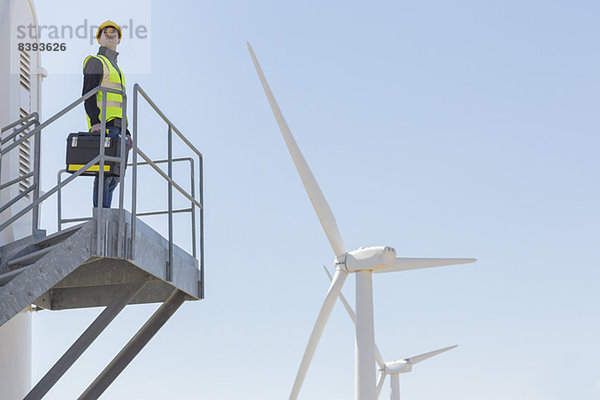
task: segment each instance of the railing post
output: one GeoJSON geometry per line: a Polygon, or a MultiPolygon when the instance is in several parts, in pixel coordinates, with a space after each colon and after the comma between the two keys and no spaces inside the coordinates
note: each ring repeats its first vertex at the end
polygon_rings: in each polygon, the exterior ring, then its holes
{"type": "Polygon", "coordinates": [[[120,151],[121,160],[120,161],[119,204],[118,234],[119,240],[118,239],[119,246],[117,250],[117,255],[120,257],[126,258],[126,251],[127,247],[125,238],[128,236],[124,230],[125,224],[123,208],[124,210],[124,204],[125,180],[126,158],[129,150],[126,148],[127,118],[127,100],[126,93],[123,91],[122,98],[122,109],[120,151]]]}
{"type": "Polygon", "coordinates": [[[125,173],[126,164],[125,159],[127,154],[126,143],[127,121],[127,117],[126,113],[127,109],[127,100],[126,95],[127,94],[123,93],[122,109],[121,132],[120,155],[121,155],[120,168],[120,184],[119,188],[120,192],[119,197],[119,210],[122,211],[124,206],[124,195],[125,173]]]}
{"type": "Polygon", "coordinates": [[[60,186],[62,175],[62,170],[63,172],[62,168],[57,174],[57,184],[58,188],[57,195],[57,223],[58,231],[59,233],[62,229],[62,196],[60,186]]]}
{"type": "Polygon", "coordinates": [[[169,257],[167,275],[167,281],[173,281],[173,211],[173,186],[171,182],[173,178],[172,157],[172,129],[169,124],[168,131],[168,175],[170,180],[168,184],[168,211],[169,245],[169,257]]]}
{"type": "MultiPolygon", "coordinates": [[[[35,202],[39,199],[40,185],[40,162],[41,130],[35,135],[34,144],[34,167],[33,184],[35,188],[33,192],[33,202],[35,202]]],[[[34,207],[32,214],[32,234],[34,234],[38,231],[39,227],[39,204],[34,207]]],[[[35,128],[39,127],[40,123],[38,114],[35,112],[35,128]]]]}
{"type": "Polygon", "coordinates": [[[137,128],[138,104],[138,84],[134,84],[133,92],[133,150],[132,183],[132,187],[131,226],[131,230],[130,259],[135,259],[136,220],[137,204],[137,159],[138,151],[137,128]]]}
{"type": "MultiPolygon", "coordinates": [[[[192,244],[192,248],[193,256],[195,259],[197,255],[196,236],[196,219],[195,206],[193,202],[191,202],[191,210],[192,244]]],[[[194,160],[190,157],[189,159],[190,165],[191,193],[193,198],[195,199],[195,177],[194,160]]]]}
{"type": "Polygon", "coordinates": [[[204,213],[203,190],[203,157],[201,153],[199,159],[199,198],[201,206],[200,211],[200,278],[201,282],[200,293],[200,298],[204,300],[204,289],[205,285],[204,278],[204,219],[203,215],[204,213]]]}
{"type": "Polygon", "coordinates": [[[105,147],[106,131],[106,118],[107,96],[107,92],[102,91],[103,95],[102,100],[100,144],[99,154],[100,158],[99,160],[98,183],[98,199],[97,197],[98,205],[97,209],[96,244],[96,255],[104,255],[103,251],[104,247],[102,241],[104,240],[102,218],[103,220],[103,212],[104,182],[105,147]]]}

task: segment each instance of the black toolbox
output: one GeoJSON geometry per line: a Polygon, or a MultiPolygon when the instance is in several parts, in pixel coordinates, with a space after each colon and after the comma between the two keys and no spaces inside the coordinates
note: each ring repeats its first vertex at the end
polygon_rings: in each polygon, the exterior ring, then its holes
{"type": "MultiPolygon", "coordinates": [[[[100,133],[80,132],[69,134],[67,139],[66,160],[66,170],[70,173],[74,173],[78,171],[99,154],[100,148],[100,133]]],[[[120,157],[120,140],[118,136],[110,136],[106,135],[104,144],[106,156],[120,157]]],[[[120,163],[105,161],[104,170],[106,176],[120,176],[120,163]]],[[[82,174],[85,176],[97,176],[99,171],[99,164],[95,164],[82,174]]],[[[125,162],[127,162],[127,148],[126,151],[126,158],[125,162]]]]}

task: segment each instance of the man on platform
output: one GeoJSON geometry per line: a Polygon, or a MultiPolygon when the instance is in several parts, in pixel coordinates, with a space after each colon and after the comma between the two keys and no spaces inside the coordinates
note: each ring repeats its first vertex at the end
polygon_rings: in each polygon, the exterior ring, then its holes
{"type": "MultiPolygon", "coordinates": [[[[118,53],[116,49],[121,40],[122,34],[120,27],[115,23],[109,20],[101,24],[97,32],[96,37],[100,47],[97,55],[90,55],[85,59],[83,72],[84,76],[82,96],[99,86],[125,91],[125,80],[124,75],[117,64],[118,53]]],[[[96,96],[92,96],[84,102],[89,132],[100,132],[101,126],[102,98],[106,93],[106,120],[107,136],[116,141],[121,135],[123,113],[122,108],[123,96],[119,94],[98,92],[96,96]]],[[[102,204],[104,208],[110,208],[114,191],[119,182],[119,177],[111,176],[105,176],[104,180],[102,204]]],[[[98,207],[98,187],[99,179],[97,175],[94,180],[93,201],[94,207],[98,207]]],[[[127,131],[127,150],[131,149],[132,140],[129,131],[127,131]]]]}

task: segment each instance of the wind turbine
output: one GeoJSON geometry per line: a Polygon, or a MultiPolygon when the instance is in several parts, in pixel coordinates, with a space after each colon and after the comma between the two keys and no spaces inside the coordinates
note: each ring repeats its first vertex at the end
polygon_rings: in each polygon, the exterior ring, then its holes
{"type": "MultiPolygon", "coordinates": [[[[458,347],[455,345],[430,352],[396,361],[384,362],[376,345],[375,346],[375,353],[376,359],[380,372],[380,376],[377,385],[377,398],[380,395],[386,376],[390,376],[391,393],[390,400],[400,400],[399,387],[399,374],[412,371],[412,366],[426,359],[458,347]]],[[[339,298],[354,324],[356,324],[356,316],[350,305],[341,291],[339,298]]],[[[332,276],[325,265],[323,267],[330,280],[332,280],[332,276]]]]}
{"type": "Polygon", "coordinates": [[[381,373],[377,388],[377,393],[378,397],[387,375],[391,376],[390,377],[391,392],[390,399],[393,400],[400,400],[399,383],[399,373],[406,373],[411,371],[413,365],[426,359],[455,348],[458,346],[454,345],[437,350],[419,355],[400,360],[384,363],[384,367],[381,369],[381,373]]]}
{"type": "Polygon", "coordinates": [[[475,259],[404,258],[396,257],[396,251],[388,246],[364,247],[348,252],[345,248],[334,216],[295,140],[272,93],[250,44],[247,43],[250,54],[271,107],[285,141],[308,195],[335,254],[334,264],[336,271],[311,334],[290,395],[290,400],[296,400],[326,323],[349,273],[356,273],[356,349],[355,378],[355,400],[376,400],[376,382],[372,282],[372,273],[390,272],[474,262],[475,259]]]}

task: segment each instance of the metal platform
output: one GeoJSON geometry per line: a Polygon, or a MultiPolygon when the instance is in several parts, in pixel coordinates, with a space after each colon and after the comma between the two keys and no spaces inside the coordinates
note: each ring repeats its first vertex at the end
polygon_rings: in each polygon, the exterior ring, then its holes
{"type": "MultiPolygon", "coordinates": [[[[94,255],[95,243],[95,233],[98,220],[95,218],[83,224],[52,236],[33,239],[6,259],[0,267],[0,326],[31,304],[50,310],[106,306],[119,294],[127,284],[145,282],[144,287],[128,304],[164,302],[175,288],[185,293],[185,300],[198,300],[200,296],[200,278],[197,260],[175,245],[173,259],[173,281],[167,281],[169,255],[168,242],[158,233],[138,219],[137,224],[135,255],[132,260],[114,257],[117,248],[129,246],[124,227],[122,232],[118,232],[119,210],[104,210],[101,222],[106,228],[105,242],[109,244],[107,257],[94,255]]],[[[131,215],[126,211],[122,211],[126,225],[130,225],[131,215]]]]}

